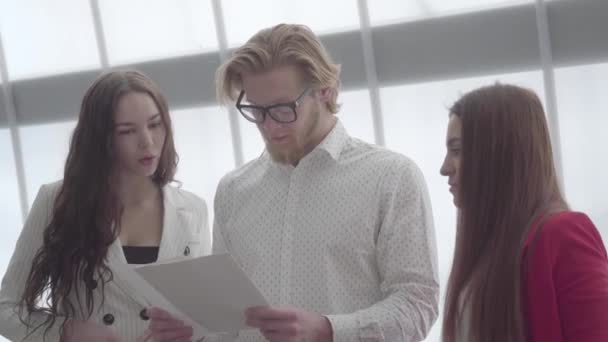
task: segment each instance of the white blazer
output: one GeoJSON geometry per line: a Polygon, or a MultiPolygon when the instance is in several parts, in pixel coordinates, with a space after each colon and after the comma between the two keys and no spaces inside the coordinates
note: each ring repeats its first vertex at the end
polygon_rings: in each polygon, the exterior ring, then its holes
{"type": "MultiPolygon", "coordinates": [[[[42,341],[43,327],[24,340],[28,332],[17,316],[16,305],[24,289],[34,256],[42,244],[43,232],[49,223],[51,218],[53,203],[61,183],[58,182],[41,187],[30,211],[1,284],[0,293],[0,334],[12,341],[42,341]]],[[[170,186],[164,186],[163,191],[164,213],[162,234],[158,257],[160,261],[186,255],[192,257],[210,254],[210,235],[207,208],[203,200],[192,193],[170,186]]],[[[95,309],[90,319],[99,324],[111,328],[125,341],[135,341],[148,326],[148,322],[141,317],[142,310],[149,306],[148,300],[140,294],[121,277],[114,272],[113,280],[105,285],[105,299],[102,306],[99,290],[95,292],[95,309]]],[[[110,247],[107,258],[108,266],[112,269],[114,265],[127,263],[118,238],[110,247]]],[[[46,341],[59,341],[59,326],[62,321],[60,317],[46,336],[46,341]]],[[[46,317],[33,315],[33,322],[42,322],[46,317]]]]}

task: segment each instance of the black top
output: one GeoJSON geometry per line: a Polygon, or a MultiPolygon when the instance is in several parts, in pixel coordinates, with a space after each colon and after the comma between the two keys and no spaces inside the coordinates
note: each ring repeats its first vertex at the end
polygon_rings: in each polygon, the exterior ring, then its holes
{"type": "Polygon", "coordinates": [[[123,251],[126,258],[128,264],[148,264],[157,261],[158,256],[159,248],[158,246],[123,246],[123,251]]]}

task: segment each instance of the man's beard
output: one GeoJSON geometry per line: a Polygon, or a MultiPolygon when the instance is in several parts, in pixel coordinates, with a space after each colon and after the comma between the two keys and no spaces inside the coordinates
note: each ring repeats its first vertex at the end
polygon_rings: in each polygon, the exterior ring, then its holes
{"type": "Polygon", "coordinates": [[[295,165],[308,153],[315,147],[309,145],[313,144],[312,137],[319,124],[320,114],[320,110],[315,110],[310,113],[309,123],[307,123],[303,134],[301,136],[296,134],[289,137],[290,140],[286,146],[274,146],[270,143],[266,141],[266,148],[273,160],[278,163],[295,165]]]}

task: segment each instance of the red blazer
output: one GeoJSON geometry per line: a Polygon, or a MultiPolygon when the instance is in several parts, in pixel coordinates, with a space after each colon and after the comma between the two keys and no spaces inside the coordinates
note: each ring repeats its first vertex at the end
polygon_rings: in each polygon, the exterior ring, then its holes
{"type": "Polygon", "coordinates": [[[573,212],[560,212],[547,219],[535,238],[536,228],[531,231],[524,246],[522,263],[523,295],[524,307],[528,329],[528,342],[608,342],[608,256],[600,236],[595,226],[585,214],[573,212]],[[526,273],[525,269],[528,261],[528,269],[526,273]]]}

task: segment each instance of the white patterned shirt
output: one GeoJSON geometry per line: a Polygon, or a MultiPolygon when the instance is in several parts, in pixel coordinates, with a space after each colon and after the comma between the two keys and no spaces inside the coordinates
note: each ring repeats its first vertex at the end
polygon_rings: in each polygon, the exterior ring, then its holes
{"type": "MultiPolygon", "coordinates": [[[[416,341],[423,340],[437,317],[439,288],[435,237],[430,203],[424,179],[416,165],[401,154],[349,137],[339,120],[328,136],[295,167],[274,162],[267,153],[225,176],[220,183],[215,200],[214,253],[229,251],[272,305],[286,305],[325,315],[332,325],[334,341],[416,341]]],[[[256,329],[238,333],[238,341],[265,341],[256,329]]]]}

